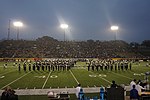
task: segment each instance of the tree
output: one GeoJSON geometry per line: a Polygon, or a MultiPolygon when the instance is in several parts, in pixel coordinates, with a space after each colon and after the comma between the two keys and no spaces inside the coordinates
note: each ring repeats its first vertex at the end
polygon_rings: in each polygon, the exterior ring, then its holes
{"type": "Polygon", "coordinates": [[[150,40],[144,40],[141,45],[143,46],[150,47],[150,40]]]}

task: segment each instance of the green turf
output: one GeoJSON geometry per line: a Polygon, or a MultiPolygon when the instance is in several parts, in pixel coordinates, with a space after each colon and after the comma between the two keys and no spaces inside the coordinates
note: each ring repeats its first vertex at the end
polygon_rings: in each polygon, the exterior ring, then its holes
{"type": "MultiPolygon", "coordinates": [[[[123,70],[117,71],[113,70],[113,71],[108,70],[100,71],[87,71],[86,63],[84,62],[77,62],[77,67],[72,68],[70,71],[50,71],[52,72],[46,71],[34,71],[28,72],[30,71],[24,72],[21,68],[21,72],[18,72],[18,68],[14,66],[13,65],[14,62],[8,63],[8,68],[4,69],[3,66],[4,62],[0,62],[0,89],[4,88],[5,86],[9,85],[14,89],[20,88],[21,89],[29,88],[31,89],[36,88],[40,89],[45,88],[55,88],[76,87],[79,81],[80,84],[81,82],[82,87],[87,87],[101,86],[106,86],[110,85],[112,80],[115,80],[117,84],[129,84],[133,78],[144,80],[144,75],[141,73],[144,73],[148,71],[150,71],[150,67],[146,67],[146,63],[148,62],[141,62],[140,65],[136,63],[133,64],[132,70],[127,70],[121,71],[123,70]],[[140,75],[134,75],[135,73],[140,75]]],[[[22,67],[22,62],[21,65],[22,67]]],[[[150,81],[150,76],[149,79],[150,81]]]]}
{"type": "Polygon", "coordinates": [[[91,77],[96,74],[90,71],[87,71],[87,69],[73,69],[72,71],[74,75],[77,79],[79,82],[80,83],[81,83],[83,87],[89,87],[87,86],[91,87],[103,85],[104,86],[108,85],[109,84],[100,78],[98,77],[91,77]]]}
{"type": "MultiPolygon", "coordinates": [[[[42,84],[43,85],[45,80],[48,75],[48,72],[42,72],[44,71],[38,72],[39,71],[33,72],[33,71],[29,73],[25,73],[28,74],[16,82],[10,85],[15,88],[23,88],[21,89],[26,88],[33,88],[31,89],[35,88],[38,89],[36,88],[41,89],[42,88],[42,84]]],[[[26,72],[21,72],[24,73],[26,72]]]]}
{"type": "Polygon", "coordinates": [[[76,82],[73,78],[70,72],[71,71],[55,71],[53,72],[52,72],[49,78],[49,79],[46,84],[45,88],[50,88],[48,87],[55,88],[59,88],[57,87],[62,88],[69,87],[70,88],[74,86],[76,86],[77,83],[76,82]],[[58,76],[56,79],[55,76],[58,76]]]}

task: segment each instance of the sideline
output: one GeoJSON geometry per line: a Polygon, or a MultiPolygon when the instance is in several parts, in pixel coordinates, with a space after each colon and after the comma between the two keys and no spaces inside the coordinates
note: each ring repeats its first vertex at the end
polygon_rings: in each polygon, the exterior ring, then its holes
{"type": "MultiPolygon", "coordinates": [[[[47,92],[52,91],[55,93],[59,94],[64,92],[65,91],[69,93],[70,94],[75,94],[76,92],[76,88],[58,88],[60,89],[56,88],[58,89],[54,88],[52,89],[15,89],[17,95],[47,95],[47,92]]],[[[89,88],[83,88],[85,94],[86,93],[99,93],[100,89],[100,87],[91,87],[89,88]]],[[[0,90],[0,94],[3,94],[1,93],[5,90],[0,90]]]]}
{"type": "MultiPolygon", "coordinates": [[[[47,95],[47,92],[52,91],[59,94],[65,91],[66,91],[70,94],[75,94],[76,92],[76,88],[58,88],[60,89],[56,88],[52,88],[54,89],[15,89],[17,95],[47,95]]],[[[84,93],[99,93],[100,91],[100,87],[88,87],[90,88],[83,87],[84,93]]],[[[125,86],[125,90],[128,91],[130,91],[130,86],[125,86]]],[[[0,94],[3,94],[1,93],[5,90],[0,90],[0,94]]]]}

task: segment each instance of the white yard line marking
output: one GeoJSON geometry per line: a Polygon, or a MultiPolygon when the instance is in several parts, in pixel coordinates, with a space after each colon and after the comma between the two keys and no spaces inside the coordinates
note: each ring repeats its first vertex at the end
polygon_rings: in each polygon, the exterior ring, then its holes
{"type": "Polygon", "coordinates": [[[53,71],[49,72],[49,74],[44,83],[42,87],[42,90],[44,88],[52,72],[53,71]]]}
{"type": "Polygon", "coordinates": [[[113,83],[104,78],[100,77],[98,77],[111,84],[113,83]]]}
{"type": "Polygon", "coordinates": [[[128,76],[118,74],[114,72],[111,72],[117,75],[118,76],[124,77],[128,79],[132,79],[131,80],[134,78],[126,77],[128,76]]]}
{"type": "Polygon", "coordinates": [[[79,83],[79,82],[74,75],[71,70],[69,70],[71,74],[77,83],[78,85],[79,83]]]}
{"type": "Polygon", "coordinates": [[[6,87],[15,82],[19,80],[28,74],[32,72],[29,72],[27,73],[13,81],[6,85],[1,88],[2,89],[6,87]]]}
{"type": "Polygon", "coordinates": [[[134,73],[136,72],[130,71],[128,72],[130,73],[134,73]]]}
{"type": "Polygon", "coordinates": [[[17,70],[13,70],[11,71],[0,74],[0,76],[10,73],[14,71],[15,71],[17,70]]]}
{"type": "MultiPolygon", "coordinates": [[[[141,71],[141,72],[137,72],[139,73],[145,73],[147,71],[141,71]]],[[[131,71],[130,71],[130,73],[134,73],[132,74],[137,73],[135,70],[135,72],[131,71]]]]}
{"type": "MultiPolygon", "coordinates": [[[[113,83],[108,80],[104,78],[100,77],[98,78],[100,78],[107,82],[111,84],[111,83],[113,83]]],[[[88,71],[89,72],[93,74],[93,73],[96,74],[94,72],[88,71]]]]}

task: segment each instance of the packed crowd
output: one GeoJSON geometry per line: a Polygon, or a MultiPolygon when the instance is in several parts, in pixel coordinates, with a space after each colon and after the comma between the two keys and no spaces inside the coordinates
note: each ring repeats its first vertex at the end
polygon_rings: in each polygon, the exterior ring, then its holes
{"type": "Polygon", "coordinates": [[[143,57],[141,54],[137,53],[134,52],[128,43],[125,42],[120,40],[112,41],[101,41],[97,40],[97,41],[92,40],[82,41],[59,41],[49,37],[45,36],[46,37],[39,38],[35,40],[31,41],[27,40],[9,40],[1,41],[0,44],[0,57],[3,58],[111,58],[120,57],[124,58],[128,57],[133,58],[143,57]]]}

